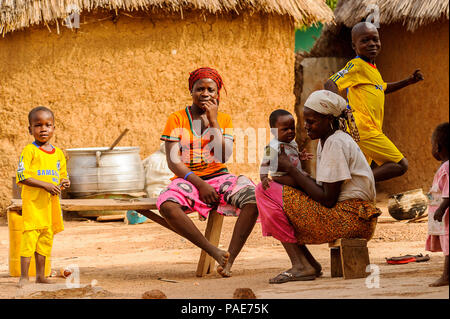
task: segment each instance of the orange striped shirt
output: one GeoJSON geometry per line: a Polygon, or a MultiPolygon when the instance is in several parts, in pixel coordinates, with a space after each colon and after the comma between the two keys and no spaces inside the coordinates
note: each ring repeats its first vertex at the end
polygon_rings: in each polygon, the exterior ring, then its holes
{"type": "MultiPolygon", "coordinates": [[[[180,153],[182,162],[192,171],[198,176],[204,178],[209,178],[228,173],[226,165],[217,161],[209,144],[211,131],[209,127],[201,134],[197,133],[195,129],[199,130],[199,125],[197,126],[193,121],[189,106],[184,109],[171,114],[168,119],[164,130],[160,139],[164,141],[180,142],[180,153]]],[[[225,138],[233,140],[233,130],[231,118],[228,114],[218,112],[217,118],[221,132],[225,138]]]]}

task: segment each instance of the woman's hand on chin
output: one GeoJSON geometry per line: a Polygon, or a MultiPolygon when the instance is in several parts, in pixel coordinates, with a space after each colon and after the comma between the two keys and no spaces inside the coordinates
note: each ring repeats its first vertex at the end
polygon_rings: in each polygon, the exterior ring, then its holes
{"type": "Polygon", "coordinates": [[[216,99],[211,99],[207,101],[202,107],[205,111],[207,118],[210,124],[210,125],[214,127],[214,124],[217,124],[218,108],[218,104],[216,99]]]}

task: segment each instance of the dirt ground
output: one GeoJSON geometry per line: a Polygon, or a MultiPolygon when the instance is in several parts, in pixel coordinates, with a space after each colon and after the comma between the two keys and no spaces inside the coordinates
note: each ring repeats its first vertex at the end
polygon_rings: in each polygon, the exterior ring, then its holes
{"type": "MultiPolygon", "coordinates": [[[[386,197],[382,197],[379,206],[383,212],[373,238],[368,244],[371,263],[377,266],[367,278],[348,280],[330,277],[330,264],[328,244],[309,246],[312,253],[323,266],[323,276],[313,281],[303,282],[291,282],[279,285],[270,285],[268,279],[291,267],[290,263],[280,243],[270,237],[263,237],[258,223],[234,265],[232,278],[222,278],[215,272],[201,278],[194,276],[201,251],[189,242],[154,223],[149,222],[135,225],[127,225],[123,222],[65,221],[65,231],[55,236],[52,258],[52,269],[58,271],[62,268],[71,265],[79,267],[81,289],[67,289],[66,279],[59,277],[50,278],[54,284],[48,285],[32,283],[24,288],[16,288],[18,278],[9,276],[8,265],[8,227],[5,222],[0,225],[0,299],[46,298],[140,299],[144,292],[158,288],[170,299],[231,299],[236,288],[251,288],[258,299],[333,299],[337,298],[372,299],[414,298],[419,299],[449,299],[449,287],[427,287],[441,275],[444,259],[442,253],[431,253],[424,250],[427,228],[427,222],[411,223],[394,221],[389,215],[386,208],[386,197]],[[428,262],[415,262],[402,265],[388,265],[384,259],[388,257],[419,253],[431,255],[428,262]],[[174,282],[162,281],[160,277],[174,282]]],[[[224,249],[228,246],[235,220],[233,217],[226,217],[224,223],[220,244],[224,249]]],[[[193,220],[200,230],[204,231],[206,223],[193,216],[193,220]]]]}

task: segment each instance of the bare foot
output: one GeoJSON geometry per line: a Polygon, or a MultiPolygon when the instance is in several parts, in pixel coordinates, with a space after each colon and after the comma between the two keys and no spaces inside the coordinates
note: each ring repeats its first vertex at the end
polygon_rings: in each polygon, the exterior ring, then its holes
{"type": "Polygon", "coordinates": [[[448,286],[449,284],[449,279],[447,278],[445,278],[441,276],[441,277],[434,282],[430,284],[429,283],[429,287],[433,287],[448,286]]]}
{"type": "Polygon", "coordinates": [[[317,262],[311,263],[311,264],[315,271],[315,276],[317,277],[321,277],[323,275],[322,268],[321,264],[316,261],[317,262]]]}
{"type": "Polygon", "coordinates": [[[223,267],[219,265],[217,268],[217,272],[223,277],[227,278],[232,276],[231,270],[231,266],[228,262],[225,266],[226,267],[223,267]]]}
{"type": "Polygon", "coordinates": [[[225,251],[217,248],[216,253],[215,253],[212,255],[211,256],[217,261],[220,266],[225,266],[227,263],[230,255],[228,251],[225,251]]]}
{"type": "Polygon", "coordinates": [[[50,284],[53,282],[44,277],[36,277],[36,283],[50,284]]]}
{"type": "Polygon", "coordinates": [[[303,245],[304,246],[300,246],[304,253],[308,261],[315,270],[316,272],[316,277],[320,277],[323,275],[322,268],[321,264],[315,259],[307,248],[303,245]]]}
{"type": "Polygon", "coordinates": [[[17,285],[20,288],[24,287],[26,285],[30,284],[29,279],[24,277],[21,277],[17,285]]]}
{"type": "Polygon", "coordinates": [[[308,276],[313,275],[318,276],[316,269],[313,267],[305,267],[301,269],[295,268],[291,268],[290,271],[292,273],[295,275],[302,276],[308,276]]]}
{"type": "Polygon", "coordinates": [[[223,277],[227,278],[232,276],[232,274],[231,269],[235,259],[235,257],[231,257],[227,260],[229,261],[223,266],[224,265],[219,265],[217,268],[217,272],[223,277]]]}

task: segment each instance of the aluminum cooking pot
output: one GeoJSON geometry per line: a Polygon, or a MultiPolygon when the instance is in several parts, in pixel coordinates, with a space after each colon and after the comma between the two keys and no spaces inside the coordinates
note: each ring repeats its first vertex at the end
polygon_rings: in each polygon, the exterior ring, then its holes
{"type": "Polygon", "coordinates": [[[107,147],[94,147],[92,148],[80,148],[66,149],[68,157],[67,164],[67,169],[71,183],[71,187],[68,191],[71,196],[79,197],[101,193],[125,193],[140,192],[144,190],[145,184],[145,177],[144,168],[139,155],[139,147],[116,147],[112,150],[107,147]]]}

